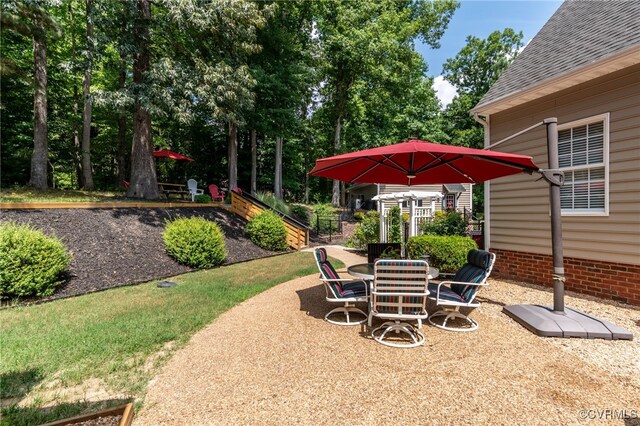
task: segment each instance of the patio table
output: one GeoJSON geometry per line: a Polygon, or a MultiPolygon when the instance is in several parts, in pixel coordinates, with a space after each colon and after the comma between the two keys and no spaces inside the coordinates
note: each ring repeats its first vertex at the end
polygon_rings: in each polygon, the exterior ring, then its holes
{"type": "MultiPolygon", "coordinates": [[[[347,273],[355,277],[360,278],[371,281],[374,279],[374,263],[365,263],[349,266],[347,269],[347,273]]],[[[439,271],[437,268],[429,267],[428,280],[437,278],[439,275],[439,271]]]]}
{"type": "Polygon", "coordinates": [[[180,184],[168,183],[158,182],[159,191],[163,193],[168,200],[170,195],[173,194],[179,195],[181,199],[183,199],[190,194],[189,192],[184,184],[180,184]]]}

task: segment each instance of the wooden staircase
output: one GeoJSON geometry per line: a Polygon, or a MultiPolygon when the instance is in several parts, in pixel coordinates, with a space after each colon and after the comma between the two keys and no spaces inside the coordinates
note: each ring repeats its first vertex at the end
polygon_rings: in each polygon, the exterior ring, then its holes
{"type": "Polygon", "coordinates": [[[271,210],[283,218],[287,232],[286,242],[292,249],[299,250],[309,245],[309,231],[308,227],[292,218],[276,210],[247,193],[240,194],[232,191],[231,196],[232,201],[231,206],[231,211],[248,221],[259,213],[265,210],[271,210]]]}

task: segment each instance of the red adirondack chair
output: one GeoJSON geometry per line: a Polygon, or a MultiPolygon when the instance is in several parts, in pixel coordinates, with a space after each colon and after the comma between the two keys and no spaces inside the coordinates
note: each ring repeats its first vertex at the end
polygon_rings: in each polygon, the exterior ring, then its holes
{"type": "Polygon", "coordinates": [[[217,185],[213,184],[212,184],[208,187],[211,195],[212,201],[224,201],[224,197],[223,193],[219,192],[219,189],[217,185]]]}

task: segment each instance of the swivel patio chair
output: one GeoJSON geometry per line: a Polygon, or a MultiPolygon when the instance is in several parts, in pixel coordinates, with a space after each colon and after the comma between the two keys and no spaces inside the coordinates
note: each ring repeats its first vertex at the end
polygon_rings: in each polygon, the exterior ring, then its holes
{"type": "Polygon", "coordinates": [[[378,342],[387,346],[411,348],[424,344],[425,338],[421,330],[422,326],[422,320],[427,318],[426,302],[429,294],[428,288],[428,263],[423,260],[393,260],[381,259],[376,262],[374,268],[374,279],[371,294],[371,302],[368,323],[371,328],[373,316],[388,320],[372,331],[371,335],[378,342]],[[402,320],[417,320],[418,328],[402,320]]]}
{"type": "Polygon", "coordinates": [[[224,195],[219,189],[217,185],[214,184],[210,184],[208,188],[212,198],[212,201],[224,201],[224,195]]]}
{"type": "Polygon", "coordinates": [[[189,179],[187,182],[188,189],[189,193],[191,196],[191,201],[194,202],[195,200],[195,196],[197,195],[201,195],[205,194],[203,189],[198,189],[197,186],[197,182],[193,179],[189,179]]]}
{"type": "Polygon", "coordinates": [[[320,272],[320,279],[324,285],[326,293],[326,301],[333,303],[343,303],[343,306],[333,309],[325,315],[325,320],[331,324],[348,326],[362,324],[367,321],[367,314],[359,308],[355,307],[355,303],[368,303],[368,290],[367,283],[361,280],[341,279],[327,258],[326,250],[320,246],[314,250],[316,263],[320,272]],[[345,321],[330,318],[336,314],[341,314],[345,316],[345,321]],[[352,321],[352,314],[364,317],[360,320],[352,321]]]}
{"type": "Polygon", "coordinates": [[[463,332],[476,330],[479,326],[474,320],[460,312],[460,308],[475,308],[481,305],[475,301],[479,287],[487,285],[486,281],[492,270],[496,257],[494,253],[473,249],[468,252],[467,263],[460,268],[451,281],[443,281],[438,284],[430,283],[428,287],[432,295],[429,299],[434,300],[441,309],[429,316],[429,322],[436,327],[451,331],[459,331],[463,332]],[[452,319],[462,319],[464,324],[460,327],[446,325],[452,319]],[[445,317],[441,323],[433,320],[440,317],[445,317]]]}

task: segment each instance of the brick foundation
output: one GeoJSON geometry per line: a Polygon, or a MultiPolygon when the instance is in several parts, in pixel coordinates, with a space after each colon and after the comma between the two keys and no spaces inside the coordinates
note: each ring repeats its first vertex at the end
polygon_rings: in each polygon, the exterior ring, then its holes
{"type": "MultiPolygon", "coordinates": [[[[565,277],[565,289],[602,298],[640,306],[640,265],[605,262],[568,257],[564,257],[565,277]]],[[[496,262],[492,276],[499,278],[521,281],[552,287],[553,285],[552,274],[553,267],[552,256],[523,252],[495,249],[491,249],[496,255],[496,262]]]]}

